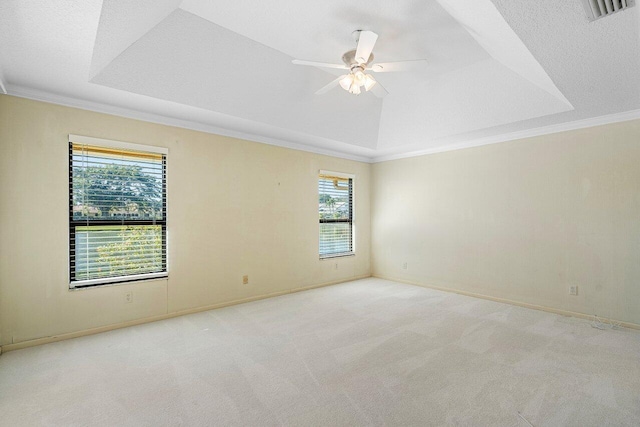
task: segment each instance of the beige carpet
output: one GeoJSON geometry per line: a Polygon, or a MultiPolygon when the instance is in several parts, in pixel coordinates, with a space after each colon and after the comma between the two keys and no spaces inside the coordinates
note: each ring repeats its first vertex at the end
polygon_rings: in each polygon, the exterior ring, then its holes
{"type": "Polygon", "coordinates": [[[640,331],[626,330],[597,330],[587,321],[376,279],[367,279],[3,354],[0,358],[0,424],[10,426],[35,425],[115,425],[119,426],[202,425],[297,425],[301,426],[408,425],[513,426],[640,426],[640,331]]]}

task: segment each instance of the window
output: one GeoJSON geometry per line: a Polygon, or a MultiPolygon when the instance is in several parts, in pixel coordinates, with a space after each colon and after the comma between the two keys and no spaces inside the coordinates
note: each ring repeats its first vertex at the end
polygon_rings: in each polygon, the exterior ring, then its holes
{"type": "Polygon", "coordinates": [[[353,176],[332,172],[321,171],[319,177],[319,253],[321,258],[353,255],[353,176]]]}
{"type": "Polygon", "coordinates": [[[69,135],[69,181],[70,287],[74,288],[167,276],[166,243],[166,149],[69,135]]]}

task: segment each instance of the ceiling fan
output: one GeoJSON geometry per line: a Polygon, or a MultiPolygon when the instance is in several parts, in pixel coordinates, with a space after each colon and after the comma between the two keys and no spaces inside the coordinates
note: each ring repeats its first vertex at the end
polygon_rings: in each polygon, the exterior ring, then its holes
{"type": "Polygon", "coordinates": [[[309,61],[294,59],[292,64],[329,68],[349,70],[348,74],[342,75],[317,91],[316,94],[322,94],[339,85],[345,90],[352,94],[359,95],[362,87],[367,91],[371,90],[377,97],[383,97],[389,93],[369,74],[365,72],[369,70],[377,73],[386,72],[406,71],[425,65],[427,60],[418,60],[383,63],[373,63],[374,56],[372,52],[378,37],[373,31],[357,30],[352,33],[356,40],[357,46],[355,50],[351,50],[343,54],[342,59],[345,64],[335,64],[309,61]]]}

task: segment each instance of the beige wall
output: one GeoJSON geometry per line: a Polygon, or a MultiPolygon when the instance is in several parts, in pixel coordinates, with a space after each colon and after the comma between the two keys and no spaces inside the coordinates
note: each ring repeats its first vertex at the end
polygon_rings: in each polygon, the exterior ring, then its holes
{"type": "Polygon", "coordinates": [[[379,276],[563,310],[603,316],[640,325],[640,131],[640,120],[452,152],[369,165],[340,159],[0,95],[0,346],[254,297],[374,274],[379,276]],[[168,147],[169,279],[73,291],[68,291],[68,178],[67,137],[69,133],[168,147]],[[318,260],[317,171],[322,169],[356,173],[356,256],[332,261],[318,260]],[[133,304],[124,304],[124,292],[133,290],[133,304]],[[569,285],[579,285],[578,297],[568,296],[569,285]],[[250,285],[241,285],[243,274],[250,275],[250,285]]]}
{"type": "Polygon", "coordinates": [[[370,214],[369,209],[370,165],[341,159],[43,103],[7,96],[0,96],[0,344],[8,344],[155,316],[210,305],[370,275],[370,214]],[[68,137],[69,133],[168,147],[168,213],[169,279],[73,291],[68,290],[68,137]],[[321,169],[355,174],[356,256],[321,262],[318,255],[317,172],[321,169]],[[124,292],[133,290],[133,304],[124,304],[124,292]],[[249,274],[250,285],[242,285],[243,274],[249,274]]]}
{"type": "Polygon", "coordinates": [[[372,262],[374,275],[563,310],[608,317],[640,325],[640,120],[432,155],[375,164],[372,169],[372,262]],[[579,296],[569,296],[569,285],[579,285],[579,296]]]}

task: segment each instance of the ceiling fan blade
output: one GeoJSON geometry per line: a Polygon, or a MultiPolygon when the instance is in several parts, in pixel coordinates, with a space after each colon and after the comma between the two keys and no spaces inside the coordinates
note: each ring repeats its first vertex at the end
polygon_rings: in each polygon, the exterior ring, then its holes
{"type": "Polygon", "coordinates": [[[295,59],[291,62],[294,64],[299,65],[311,66],[328,68],[343,69],[348,69],[347,65],[341,64],[334,64],[318,62],[308,61],[295,59]]]}
{"type": "Polygon", "coordinates": [[[378,35],[371,31],[360,31],[358,38],[358,43],[355,58],[360,64],[367,63],[372,52],[378,37],[378,35]]]}
{"type": "Polygon", "coordinates": [[[375,72],[390,72],[405,71],[420,70],[425,68],[428,63],[426,60],[412,60],[410,61],[406,61],[383,63],[377,63],[370,66],[369,69],[375,72]]]}
{"type": "Polygon", "coordinates": [[[331,82],[314,93],[317,95],[320,95],[325,93],[332,89],[338,85],[341,79],[345,78],[348,75],[342,75],[331,82]]]}
{"type": "Polygon", "coordinates": [[[379,82],[375,82],[377,83],[369,90],[377,97],[380,98],[384,98],[388,93],[388,92],[379,82]]]}

